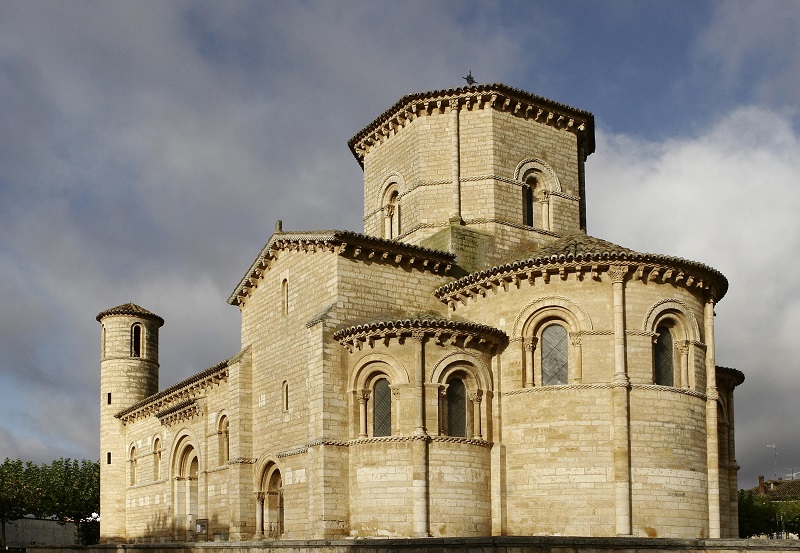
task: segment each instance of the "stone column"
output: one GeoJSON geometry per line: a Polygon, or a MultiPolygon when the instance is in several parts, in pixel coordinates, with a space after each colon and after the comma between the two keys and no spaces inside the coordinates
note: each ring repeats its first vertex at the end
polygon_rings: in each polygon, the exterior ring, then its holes
{"type": "Polygon", "coordinates": [[[677,349],[680,355],[680,384],[682,388],[686,389],[690,388],[688,367],[689,345],[688,341],[679,345],[677,349]]]}
{"type": "Polygon", "coordinates": [[[424,391],[425,371],[425,334],[423,330],[413,331],[412,338],[416,342],[415,357],[415,391],[417,402],[416,421],[412,445],[412,513],[413,537],[429,537],[429,502],[428,455],[428,437],[425,424],[425,395],[424,391]]]}
{"type": "Polygon", "coordinates": [[[626,357],[624,280],[628,270],[628,266],[610,266],[608,273],[612,280],[614,325],[615,372],[612,382],[613,436],[613,463],[615,487],[616,531],[617,536],[632,535],[630,424],[630,383],[627,373],[626,357]]]}
{"type": "Polygon", "coordinates": [[[550,230],[551,225],[550,224],[550,196],[548,191],[544,191],[540,200],[541,205],[542,225],[543,230],[550,230]]]}
{"type": "Polygon", "coordinates": [[[525,351],[530,352],[527,356],[527,369],[525,377],[525,387],[535,387],[535,352],[538,340],[536,337],[531,337],[528,343],[524,345],[525,351]]]}
{"type": "Polygon", "coordinates": [[[462,220],[461,207],[460,172],[460,149],[459,110],[458,99],[450,99],[451,127],[451,162],[452,184],[452,205],[450,219],[451,223],[460,224],[462,220]]]}
{"type": "Polygon", "coordinates": [[[734,392],[732,387],[728,392],[727,396],[728,416],[728,451],[729,477],[728,481],[729,491],[729,519],[730,523],[726,537],[734,538],[738,537],[738,464],[735,455],[734,392]]]}
{"type": "Polygon", "coordinates": [[[721,534],[720,505],[719,452],[718,433],[718,392],[716,386],[716,373],[714,335],[714,298],[709,296],[704,309],[704,323],[706,347],[706,416],[707,450],[709,534],[709,538],[719,538],[721,534]]]}
{"type": "Polygon", "coordinates": [[[370,391],[363,391],[358,395],[359,407],[359,438],[365,438],[368,436],[367,425],[367,405],[370,395],[370,391]]]}
{"type": "Polygon", "coordinates": [[[571,341],[572,346],[573,344],[575,355],[575,368],[572,383],[579,384],[582,382],[582,349],[581,334],[577,332],[569,334],[571,341]]]}
{"type": "Polygon", "coordinates": [[[471,400],[473,409],[473,427],[472,438],[478,439],[482,439],[481,412],[481,403],[482,395],[480,391],[469,393],[469,399],[471,400]]]}
{"type": "Polygon", "coordinates": [[[264,537],[263,529],[264,525],[264,504],[265,496],[264,492],[255,492],[256,506],[256,530],[253,539],[263,539],[264,537]]]}

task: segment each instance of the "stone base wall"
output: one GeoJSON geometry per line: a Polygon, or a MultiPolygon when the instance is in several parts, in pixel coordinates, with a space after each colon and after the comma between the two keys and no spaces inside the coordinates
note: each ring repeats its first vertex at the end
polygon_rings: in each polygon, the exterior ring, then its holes
{"type": "Polygon", "coordinates": [[[308,553],[387,553],[391,552],[422,553],[633,553],[645,551],[650,553],[685,552],[712,553],[733,552],[800,552],[800,540],[697,540],[633,538],[525,537],[487,537],[481,538],[374,539],[350,540],[278,540],[251,542],[222,542],[158,544],[139,545],[69,546],[60,547],[28,546],[29,553],[263,553],[297,551],[308,553]]]}

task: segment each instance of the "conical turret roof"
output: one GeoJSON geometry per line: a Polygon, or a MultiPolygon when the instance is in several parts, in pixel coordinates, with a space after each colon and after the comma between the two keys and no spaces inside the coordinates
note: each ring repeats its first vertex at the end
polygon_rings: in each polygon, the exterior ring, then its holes
{"type": "Polygon", "coordinates": [[[164,319],[140,306],[130,302],[118,306],[99,313],[96,318],[99,322],[105,317],[111,315],[125,315],[138,317],[148,319],[157,323],[160,328],[164,323],[164,319]]]}

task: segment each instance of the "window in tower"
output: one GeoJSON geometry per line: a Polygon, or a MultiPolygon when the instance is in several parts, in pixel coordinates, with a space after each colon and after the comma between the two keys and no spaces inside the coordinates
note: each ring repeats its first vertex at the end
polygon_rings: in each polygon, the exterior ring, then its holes
{"type": "Polygon", "coordinates": [[[393,187],[396,185],[391,185],[384,194],[384,200],[381,208],[383,215],[383,237],[387,239],[395,239],[401,234],[400,217],[400,209],[399,192],[393,187]]]}
{"type": "Polygon", "coordinates": [[[131,357],[142,357],[142,336],[143,332],[142,325],[137,323],[132,326],[131,347],[131,357]]]}
{"type": "Polygon", "coordinates": [[[288,303],[289,299],[288,288],[288,280],[283,278],[281,285],[281,292],[282,312],[283,316],[288,314],[288,303]]]}
{"type": "Polygon", "coordinates": [[[665,326],[659,326],[656,330],[657,337],[654,346],[654,383],[658,385],[670,386],[674,386],[674,370],[673,347],[673,340],[671,332],[669,328],[665,326]]]}
{"type": "Polygon", "coordinates": [[[530,226],[534,226],[534,188],[527,184],[522,188],[523,198],[523,224],[530,226]]]}

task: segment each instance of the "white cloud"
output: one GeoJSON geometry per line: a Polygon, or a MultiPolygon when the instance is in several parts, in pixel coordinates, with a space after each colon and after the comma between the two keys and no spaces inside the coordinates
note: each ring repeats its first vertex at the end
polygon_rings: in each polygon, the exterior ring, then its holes
{"type": "MultiPolygon", "coordinates": [[[[796,374],[800,366],[795,338],[800,322],[800,284],[795,276],[800,269],[800,216],[800,196],[797,192],[796,159],[800,158],[800,138],[783,114],[763,108],[745,107],[732,112],[696,136],[668,140],[662,143],[640,143],[628,137],[599,132],[597,151],[587,163],[590,233],[638,250],[680,256],[711,265],[727,276],[731,288],[716,308],[717,363],[742,370],[748,379],[737,392],[737,447],[743,484],[750,484],[763,468],[761,440],[783,441],[793,434],[793,425],[800,413],[796,400],[796,374]]],[[[800,459],[800,447],[786,442],[782,454],[800,459]]]]}

